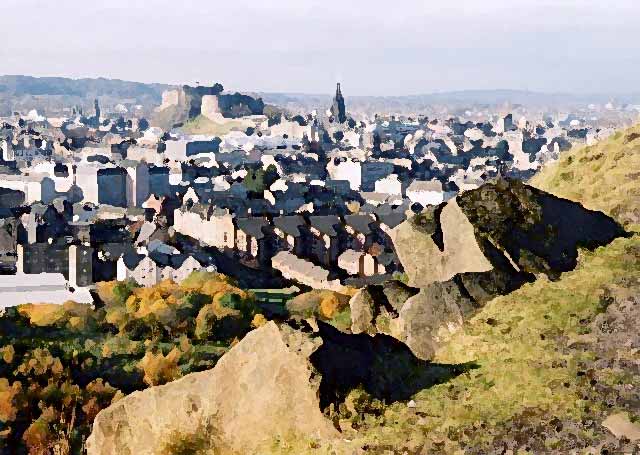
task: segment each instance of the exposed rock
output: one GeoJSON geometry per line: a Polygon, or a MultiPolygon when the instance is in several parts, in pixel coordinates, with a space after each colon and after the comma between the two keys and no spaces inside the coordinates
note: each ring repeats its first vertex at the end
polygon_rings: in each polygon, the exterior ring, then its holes
{"type": "Polygon", "coordinates": [[[476,190],[465,192],[457,197],[458,202],[466,217],[474,227],[476,238],[489,241],[506,256],[516,269],[527,273],[538,274],[544,273],[552,280],[557,279],[561,273],[571,270],[576,267],[579,248],[592,249],[610,243],[613,239],[626,235],[625,231],[613,219],[598,211],[587,210],[578,203],[557,197],[527,185],[518,180],[500,179],[496,183],[486,184],[476,190]]]}
{"type": "Polygon", "coordinates": [[[412,221],[405,221],[392,231],[392,239],[399,258],[409,279],[408,285],[415,287],[423,287],[434,282],[449,280],[458,273],[491,271],[492,266],[483,253],[474,235],[474,228],[463,213],[454,198],[437,209],[432,208],[432,212],[422,217],[418,217],[412,221]]]}
{"type": "Polygon", "coordinates": [[[352,333],[356,334],[363,333],[375,334],[374,320],[376,303],[368,287],[360,289],[350,300],[349,303],[352,323],[351,328],[352,333]]]}
{"type": "Polygon", "coordinates": [[[92,455],[153,454],[159,452],[168,435],[186,433],[202,426],[205,421],[213,426],[213,433],[219,440],[212,442],[215,447],[225,447],[237,453],[259,453],[261,448],[279,436],[287,436],[334,438],[338,433],[320,411],[317,378],[312,376],[312,368],[307,359],[320,343],[301,333],[285,328],[280,329],[272,321],[250,333],[221,359],[214,369],[188,375],[177,381],[131,394],[99,413],[95,420],[92,433],[87,442],[87,454],[92,455]]]}
{"type": "Polygon", "coordinates": [[[443,282],[460,276],[466,289],[476,300],[485,301],[496,295],[510,292],[528,281],[532,281],[535,275],[543,273],[553,280],[576,266],[579,247],[591,249],[607,244],[617,237],[624,236],[625,232],[614,220],[600,212],[585,209],[580,204],[556,197],[515,180],[500,179],[495,183],[488,183],[477,189],[468,191],[445,203],[401,224],[392,231],[392,238],[399,258],[409,278],[409,285],[422,288],[433,282],[443,282]]]}
{"type": "Polygon", "coordinates": [[[635,441],[640,440],[640,424],[629,421],[629,415],[625,413],[617,413],[610,416],[601,424],[606,428],[615,436],[619,438],[625,437],[631,441],[635,441]]]}
{"type": "Polygon", "coordinates": [[[470,314],[475,307],[473,301],[468,297],[462,294],[458,285],[452,280],[444,283],[433,283],[424,288],[416,295],[408,299],[401,309],[396,327],[396,336],[407,345],[418,358],[425,359],[431,359],[436,351],[442,338],[446,333],[454,331],[462,325],[464,318],[470,314]]]}
{"type": "Polygon", "coordinates": [[[422,289],[411,288],[400,283],[391,281],[381,285],[368,286],[360,290],[350,301],[352,325],[350,330],[354,333],[381,334],[389,335],[407,344],[415,356],[424,360],[431,359],[439,344],[441,337],[461,326],[463,321],[477,306],[474,300],[464,292],[464,288],[458,280],[450,280],[445,282],[437,282],[429,284],[422,289]]]}
{"type": "Polygon", "coordinates": [[[392,239],[411,286],[421,288],[420,293],[412,296],[410,287],[400,288],[400,283],[390,282],[381,287],[370,286],[364,289],[350,301],[353,333],[385,333],[405,342],[417,357],[427,360],[433,356],[443,335],[460,326],[465,318],[481,305],[498,295],[504,295],[535,279],[540,273],[553,280],[576,266],[579,248],[594,248],[626,234],[614,220],[603,214],[585,209],[579,204],[553,196],[514,180],[501,179],[494,183],[486,184],[476,190],[468,191],[437,207],[429,207],[420,215],[403,223],[392,231],[392,239]]]}
{"type": "Polygon", "coordinates": [[[212,370],[188,375],[176,381],[129,395],[99,413],[94,422],[93,431],[87,441],[87,455],[153,454],[162,452],[168,442],[197,433],[199,444],[205,437],[208,447],[213,447],[221,453],[266,453],[275,441],[319,439],[340,444],[339,435],[332,422],[320,411],[342,403],[350,391],[359,387],[373,397],[386,402],[408,400],[418,391],[447,380],[474,368],[475,364],[444,365],[417,359],[406,345],[387,335],[347,334],[320,320],[316,320],[317,326],[313,332],[304,322],[298,329],[270,322],[250,333],[226,354],[212,370]]]}
{"type": "Polygon", "coordinates": [[[382,292],[386,298],[388,305],[396,311],[399,311],[407,300],[411,297],[417,294],[419,290],[406,285],[401,282],[392,280],[385,283],[382,287],[382,292]]]}
{"type": "Polygon", "coordinates": [[[390,328],[406,300],[417,294],[419,289],[409,287],[398,281],[389,281],[381,285],[370,285],[358,291],[349,302],[352,322],[351,329],[352,333],[384,333],[394,336],[398,335],[390,328]]]}

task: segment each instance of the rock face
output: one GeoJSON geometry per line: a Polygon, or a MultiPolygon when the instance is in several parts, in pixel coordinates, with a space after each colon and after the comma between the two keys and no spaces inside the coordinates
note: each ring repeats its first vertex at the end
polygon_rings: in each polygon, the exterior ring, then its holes
{"type": "Polygon", "coordinates": [[[461,288],[455,281],[430,283],[422,289],[412,288],[396,282],[389,282],[379,286],[368,286],[360,290],[350,301],[352,325],[350,330],[354,333],[365,333],[372,335],[379,333],[389,335],[406,344],[417,358],[427,360],[433,357],[443,335],[454,330],[462,325],[464,318],[476,308],[476,304],[469,296],[462,293],[461,288]]]}
{"type": "Polygon", "coordinates": [[[338,433],[320,411],[317,378],[312,378],[312,367],[307,359],[318,346],[320,342],[293,330],[276,326],[272,321],[250,333],[226,354],[212,370],[191,374],[171,383],[131,394],[99,413],[95,420],[92,433],[87,442],[87,453],[91,455],[154,454],[160,452],[168,437],[184,434],[202,427],[204,422],[213,427],[210,433],[216,436],[212,446],[225,448],[225,453],[259,453],[260,449],[279,436],[290,436],[333,438],[338,433]]]}
{"type": "Polygon", "coordinates": [[[462,293],[460,288],[453,280],[441,283],[433,283],[424,288],[416,295],[408,299],[401,308],[395,330],[397,337],[406,344],[418,358],[429,359],[433,357],[440,344],[443,336],[461,327],[464,320],[476,307],[472,299],[462,293]]]}
{"type": "Polygon", "coordinates": [[[414,354],[421,359],[431,359],[443,335],[461,325],[465,317],[495,296],[509,293],[542,274],[553,280],[576,266],[579,248],[593,248],[607,244],[617,237],[626,235],[624,230],[612,219],[601,213],[588,210],[576,203],[556,197],[515,180],[502,179],[465,193],[437,207],[427,208],[424,213],[396,227],[391,234],[397,253],[407,275],[409,284],[401,293],[397,292],[399,284],[389,282],[382,286],[369,286],[359,291],[350,301],[353,333],[386,333],[407,344],[414,354]]]}
{"type": "Polygon", "coordinates": [[[410,399],[417,391],[448,380],[473,368],[474,364],[443,365],[418,359],[405,344],[387,335],[347,334],[318,319],[315,329],[303,322],[298,327],[270,322],[250,333],[226,354],[212,370],[191,374],[171,383],[136,392],[118,401],[98,414],[86,444],[88,455],[140,455],[164,453],[168,444],[194,437],[199,441],[198,448],[214,448],[216,453],[235,454],[270,453],[270,447],[277,441],[322,439],[340,445],[339,433],[331,422],[321,411],[343,402],[348,393],[356,387],[361,387],[371,396],[387,402],[410,399]]]}
{"type": "Polygon", "coordinates": [[[409,278],[409,286],[422,287],[434,282],[449,280],[458,273],[490,271],[493,267],[483,253],[474,234],[474,227],[465,216],[455,199],[448,202],[439,207],[430,209],[433,212],[415,222],[407,221],[395,228],[392,237],[398,255],[409,278]]]}
{"type": "Polygon", "coordinates": [[[477,189],[466,192],[449,201],[399,225],[392,233],[395,248],[409,279],[409,286],[423,287],[433,282],[443,282],[459,276],[479,295],[486,293],[486,298],[534,279],[535,275],[543,273],[553,280],[563,272],[571,270],[575,267],[580,246],[591,249],[607,244],[617,237],[625,235],[624,231],[614,220],[600,212],[585,209],[580,204],[556,197],[515,180],[501,179],[494,183],[488,183],[477,189]]]}

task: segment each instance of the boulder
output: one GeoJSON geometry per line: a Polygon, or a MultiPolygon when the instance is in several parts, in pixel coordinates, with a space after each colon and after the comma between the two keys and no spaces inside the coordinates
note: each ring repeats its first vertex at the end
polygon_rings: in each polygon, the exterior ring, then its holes
{"type": "Polygon", "coordinates": [[[368,286],[358,291],[350,301],[351,315],[351,330],[353,334],[364,333],[371,335],[385,334],[405,343],[417,358],[427,360],[432,358],[444,335],[458,328],[464,320],[477,306],[474,300],[465,293],[459,281],[449,280],[449,281],[431,283],[421,289],[411,288],[398,282],[389,281],[383,285],[368,286]]]}
{"type": "Polygon", "coordinates": [[[361,289],[353,296],[349,302],[351,318],[351,333],[367,333],[371,334],[380,333],[396,336],[389,326],[397,316],[404,303],[411,297],[418,293],[419,289],[409,287],[398,281],[390,280],[381,285],[369,285],[361,289]]]}
{"type": "Polygon", "coordinates": [[[617,237],[626,235],[625,231],[612,219],[602,213],[585,209],[580,204],[556,197],[515,180],[499,179],[494,183],[488,183],[477,189],[465,192],[455,198],[436,207],[429,207],[411,220],[406,221],[390,232],[399,258],[408,277],[409,287],[397,282],[388,282],[381,286],[367,286],[350,300],[353,333],[388,334],[405,343],[419,359],[431,359],[445,334],[460,326],[467,316],[492,298],[509,293],[542,274],[553,280],[576,266],[579,248],[593,248],[607,244],[617,237]]]}
{"type": "Polygon", "coordinates": [[[349,301],[351,320],[351,331],[355,334],[364,333],[375,334],[374,320],[376,308],[376,303],[368,287],[360,289],[349,301]]]}
{"type": "Polygon", "coordinates": [[[603,421],[602,425],[610,431],[616,438],[625,438],[633,442],[640,440],[640,425],[631,421],[627,413],[617,413],[611,415],[603,421]]]}
{"type": "Polygon", "coordinates": [[[613,219],[600,212],[587,210],[578,203],[556,197],[513,179],[499,179],[494,183],[487,183],[479,188],[465,192],[437,207],[429,207],[421,214],[393,229],[391,235],[398,256],[409,279],[409,285],[422,288],[433,282],[444,282],[459,276],[470,294],[477,299],[485,301],[496,295],[510,292],[541,273],[553,280],[563,273],[576,267],[579,248],[594,249],[627,234],[613,219]]]}
{"type": "Polygon", "coordinates": [[[394,335],[406,344],[419,359],[431,359],[446,336],[461,327],[464,320],[476,307],[472,299],[462,293],[459,286],[452,281],[441,283],[433,283],[420,290],[418,294],[408,299],[402,307],[399,314],[394,335]]]}
{"type": "Polygon", "coordinates": [[[304,446],[309,442],[319,440],[330,443],[337,453],[353,453],[339,450],[343,443],[334,424],[322,412],[339,406],[353,389],[360,388],[373,397],[388,402],[408,400],[417,392],[475,368],[474,364],[445,365],[418,359],[405,344],[388,335],[347,334],[320,320],[315,320],[317,325],[313,329],[303,321],[297,328],[284,324],[278,326],[272,321],[251,332],[225,355],[212,370],[191,374],[173,382],[128,395],[100,412],[94,421],[93,430],[86,443],[87,455],[97,455],[174,453],[178,447],[181,453],[227,453],[231,454],[270,453],[277,441],[304,446]]]}
{"type": "Polygon", "coordinates": [[[321,412],[318,397],[319,377],[312,375],[313,368],[307,359],[322,342],[285,326],[280,328],[274,322],[270,322],[251,332],[225,355],[212,370],[190,374],[174,382],[133,393],[100,412],[94,422],[92,433],[87,441],[87,454],[92,455],[151,454],[160,453],[169,441],[197,432],[199,437],[211,437],[207,444],[227,453],[258,453],[279,437],[316,437],[326,439],[334,438],[339,434],[321,412]]]}
{"type": "Polygon", "coordinates": [[[438,207],[431,207],[424,214],[402,223],[391,231],[391,237],[397,254],[409,279],[408,284],[413,287],[423,287],[435,282],[447,281],[459,273],[472,272],[486,272],[492,270],[492,265],[482,251],[474,233],[474,227],[465,216],[454,198],[438,207]]]}

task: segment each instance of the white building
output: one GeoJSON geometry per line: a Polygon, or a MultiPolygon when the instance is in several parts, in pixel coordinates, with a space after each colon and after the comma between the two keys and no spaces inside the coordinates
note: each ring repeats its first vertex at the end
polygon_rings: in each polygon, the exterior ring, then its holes
{"type": "Polygon", "coordinates": [[[402,196],[402,183],[399,178],[397,174],[392,174],[388,176],[378,180],[375,183],[375,192],[378,193],[397,196],[402,196]]]}
{"type": "MultiPolygon", "coordinates": [[[[168,266],[163,267],[159,265],[149,256],[145,256],[133,269],[129,269],[126,264],[123,257],[120,257],[117,263],[117,280],[122,281],[132,279],[142,286],[153,286],[164,280],[169,279],[177,283],[180,283],[195,271],[203,269],[203,267],[193,256],[188,256],[179,267],[175,268],[168,266]]],[[[215,267],[207,267],[207,271],[215,271],[215,267]]]]}
{"type": "Polygon", "coordinates": [[[327,170],[331,179],[336,180],[348,181],[351,189],[355,191],[359,190],[361,185],[361,162],[350,158],[345,159],[347,160],[341,160],[336,164],[333,159],[328,163],[327,170]]]}
{"type": "Polygon", "coordinates": [[[223,210],[204,207],[200,206],[200,210],[195,209],[189,210],[182,208],[174,210],[174,229],[181,234],[194,238],[209,246],[213,246],[217,248],[234,248],[236,239],[235,235],[236,231],[233,221],[233,217],[228,210],[223,210]]]}
{"type": "Polygon", "coordinates": [[[93,299],[88,289],[85,288],[71,289],[64,277],[61,273],[43,273],[39,274],[30,274],[0,275],[0,308],[5,308],[30,303],[45,303],[62,304],[68,301],[72,301],[89,304],[93,303],[93,299]]]}
{"type": "Polygon", "coordinates": [[[406,195],[410,199],[412,203],[418,203],[425,207],[428,205],[438,205],[456,194],[455,192],[444,192],[441,181],[435,180],[425,181],[414,180],[409,186],[406,191],[406,195]]]}

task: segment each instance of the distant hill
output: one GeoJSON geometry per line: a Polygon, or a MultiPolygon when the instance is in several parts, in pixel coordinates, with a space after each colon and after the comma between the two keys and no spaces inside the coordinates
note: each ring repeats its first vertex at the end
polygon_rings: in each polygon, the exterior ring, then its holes
{"type": "Polygon", "coordinates": [[[93,99],[99,98],[102,105],[107,108],[113,108],[116,104],[135,105],[141,105],[143,113],[150,112],[153,108],[161,103],[162,92],[171,86],[164,84],[152,84],[101,78],[93,79],[89,78],[75,79],[56,77],[37,77],[18,75],[0,76],[0,115],[10,115],[14,110],[23,112],[34,108],[49,115],[56,115],[74,106],[79,106],[84,109],[93,109],[93,99]]]}
{"type": "MultiPolygon", "coordinates": [[[[632,94],[621,97],[608,94],[579,95],[563,93],[544,93],[522,90],[468,90],[401,96],[350,96],[347,88],[343,90],[348,110],[354,112],[384,113],[388,112],[401,113],[409,113],[413,112],[428,113],[434,108],[446,106],[450,112],[467,109],[473,106],[501,106],[508,105],[515,106],[522,105],[531,108],[565,109],[570,110],[577,107],[583,107],[590,103],[604,104],[612,100],[618,103],[626,103],[633,104],[640,103],[640,95],[632,94]]],[[[293,111],[300,111],[307,112],[313,109],[327,108],[331,105],[332,95],[289,93],[257,93],[267,103],[277,105],[293,111]]]]}
{"type": "Polygon", "coordinates": [[[124,98],[136,98],[149,96],[161,101],[161,95],[170,85],[153,83],[152,84],[102,78],[93,79],[89,78],[75,79],[56,77],[37,77],[17,75],[8,75],[0,77],[0,92],[12,94],[16,96],[29,95],[58,95],[83,97],[90,96],[110,96],[124,98]]]}
{"type": "Polygon", "coordinates": [[[609,138],[593,146],[574,149],[562,155],[559,161],[543,168],[531,181],[532,185],[561,197],[577,201],[590,209],[603,211],[627,226],[640,225],[640,125],[618,132],[609,138]]]}

